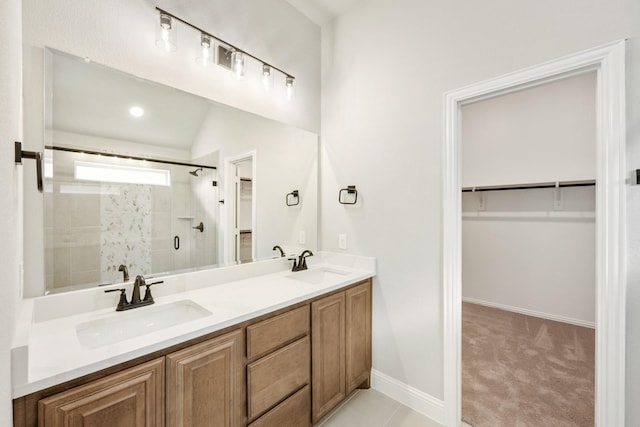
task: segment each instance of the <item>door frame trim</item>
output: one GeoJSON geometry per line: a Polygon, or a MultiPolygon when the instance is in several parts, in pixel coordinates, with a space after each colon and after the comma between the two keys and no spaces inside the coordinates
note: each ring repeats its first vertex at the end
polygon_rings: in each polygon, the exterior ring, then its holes
{"type": "Polygon", "coordinates": [[[446,426],[457,427],[461,425],[461,179],[461,109],[462,105],[594,70],[597,74],[596,180],[598,184],[596,190],[596,360],[595,417],[597,426],[623,426],[625,417],[625,325],[626,303],[626,220],[625,197],[626,164],[625,155],[625,39],[610,43],[446,93],[444,98],[445,125],[443,160],[443,254],[444,394],[446,426]]]}
{"type": "Polygon", "coordinates": [[[233,231],[235,228],[234,224],[231,220],[235,214],[235,208],[231,205],[235,195],[235,190],[231,184],[235,177],[233,174],[235,164],[247,160],[252,160],[252,255],[252,259],[256,259],[257,253],[256,245],[257,237],[257,205],[256,201],[257,195],[256,175],[257,167],[257,153],[255,149],[250,151],[224,158],[224,192],[226,201],[224,210],[226,215],[220,220],[226,223],[224,240],[224,256],[223,258],[225,262],[231,262],[235,260],[235,255],[233,251],[235,237],[233,231]]]}

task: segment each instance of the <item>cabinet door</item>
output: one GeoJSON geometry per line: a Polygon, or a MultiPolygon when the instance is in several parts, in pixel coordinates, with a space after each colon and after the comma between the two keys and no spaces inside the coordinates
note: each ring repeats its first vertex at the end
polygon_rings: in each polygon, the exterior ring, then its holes
{"type": "Polygon", "coordinates": [[[339,402],[346,397],[345,382],[345,293],[343,292],[322,299],[312,303],[312,409],[314,422],[330,411],[339,402]]]}
{"type": "Polygon", "coordinates": [[[346,392],[348,394],[356,388],[364,383],[368,386],[371,366],[371,282],[367,282],[346,291],[346,392]]]}
{"type": "Polygon", "coordinates": [[[92,382],[43,399],[39,401],[39,427],[114,427],[164,427],[164,358],[160,358],[92,382]]]}
{"type": "Polygon", "coordinates": [[[241,331],[236,331],[167,355],[167,427],[188,427],[209,426],[232,427],[241,425],[243,421],[244,394],[243,355],[243,335],[241,331]]]}

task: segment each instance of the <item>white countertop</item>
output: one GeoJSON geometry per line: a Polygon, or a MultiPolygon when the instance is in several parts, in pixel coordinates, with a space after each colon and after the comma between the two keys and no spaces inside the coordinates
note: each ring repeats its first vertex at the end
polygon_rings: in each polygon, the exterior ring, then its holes
{"type": "MultiPolygon", "coordinates": [[[[20,315],[12,352],[13,398],[17,398],[64,382],[236,324],[346,286],[375,275],[375,259],[371,258],[316,252],[316,256],[308,258],[309,270],[327,268],[342,271],[343,275],[333,275],[321,283],[313,284],[298,280],[290,270],[290,264],[283,259],[277,259],[219,269],[208,270],[161,278],[166,282],[152,288],[156,304],[118,313],[114,311],[119,296],[117,292],[104,294],[105,287],[25,300],[20,315]],[[190,300],[212,313],[207,316],[97,348],[91,348],[80,343],[76,330],[77,325],[90,321],[135,312],[140,315],[146,310],[183,300],[190,300]]],[[[131,295],[131,285],[127,284],[127,297],[131,295]]]]}

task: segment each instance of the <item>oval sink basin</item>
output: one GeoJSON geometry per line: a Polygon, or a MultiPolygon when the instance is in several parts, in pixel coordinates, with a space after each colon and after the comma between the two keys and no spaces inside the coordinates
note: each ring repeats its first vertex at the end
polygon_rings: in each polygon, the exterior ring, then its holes
{"type": "Polygon", "coordinates": [[[81,323],[76,326],[76,333],[80,343],[90,348],[97,348],[129,339],[211,315],[212,313],[191,300],[182,300],[171,303],[138,308],[125,312],[114,313],[103,318],[81,323]]]}
{"type": "Polygon", "coordinates": [[[293,273],[286,276],[288,278],[305,282],[311,284],[320,284],[328,281],[341,280],[346,275],[351,273],[343,271],[322,267],[320,268],[311,269],[293,273]]]}

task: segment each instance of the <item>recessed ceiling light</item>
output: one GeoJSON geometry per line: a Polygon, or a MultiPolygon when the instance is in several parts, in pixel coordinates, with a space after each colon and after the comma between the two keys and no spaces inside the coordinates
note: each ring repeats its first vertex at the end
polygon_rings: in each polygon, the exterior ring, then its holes
{"type": "Polygon", "coordinates": [[[138,106],[132,106],[129,111],[132,116],[136,117],[140,117],[144,115],[144,109],[138,106]]]}

